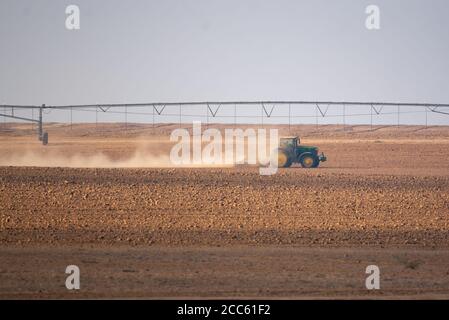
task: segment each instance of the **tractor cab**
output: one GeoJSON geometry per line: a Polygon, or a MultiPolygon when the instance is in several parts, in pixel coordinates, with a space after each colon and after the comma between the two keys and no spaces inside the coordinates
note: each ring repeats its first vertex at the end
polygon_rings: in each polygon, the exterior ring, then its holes
{"type": "Polygon", "coordinates": [[[280,138],[280,141],[279,146],[282,148],[295,148],[300,145],[300,141],[299,137],[295,136],[291,136],[293,137],[284,137],[280,138]]]}

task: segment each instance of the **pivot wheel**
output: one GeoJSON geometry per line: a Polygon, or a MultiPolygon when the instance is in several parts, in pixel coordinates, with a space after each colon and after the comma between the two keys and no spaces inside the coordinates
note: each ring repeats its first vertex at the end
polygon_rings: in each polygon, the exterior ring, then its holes
{"type": "Polygon", "coordinates": [[[302,156],[301,157],[300,162],[302,167],[305,168],[314,168],[318,166],[319,162],[319,161],[314,155],[310,154],[306,154],[302,156]]]}
{"type": "Polygon", "coordinates": [[[281,150],[278,150],[278,167],[284,168],[286,167],[290,167],[292,163],[291,162],[288,155],[285,151],[281,150]]]}

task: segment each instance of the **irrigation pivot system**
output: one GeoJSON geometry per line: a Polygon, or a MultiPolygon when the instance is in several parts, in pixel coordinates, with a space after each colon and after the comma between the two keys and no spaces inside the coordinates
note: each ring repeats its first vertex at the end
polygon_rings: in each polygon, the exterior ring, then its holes
{"type": "Polygon", "coordinates": [[[5,110],[7,107],[11,108],[11,114],[6,114],[5,112],[1,113],[0,114],[2,117],[15,119],[25,121],[36,123],[38,124],[38,138],[40,142],[41,140],[43,145],[47,145],[48,143],[48,133],[43,131],[43,114],[45,107],[47,106],[43,105],[41,106],[3,106],[5,110]],[[18,116],[14,114],[14,109],[29,109],[33,110],[37,109],[38,111],[38,119],[22,117],[18,116]]]}
{"type": "Polygon", "coordinates": [[[449,115],[449,104],[421,103],[372,102],[337,101],[197,101],[193,102],[162,102],[107,104],[43,105],[0,105],[0,117],[13,119],[28,122],[37,123],[38,127],[37,132],[39,139],[45,146],[48,142],[48,133],[43,130],[44,122],[43,115],[54,110],[70,111],[70,123],[72,123],[72,111],[94,112],[96,123],[98,119],[98,113],[109,113],[120,114],[124,116],[124,123],[128,124],[128,115],[152,116],[153,127],[157,117],[177,117],[181,126],[183,117],[196,117],[205,118],[208,123],[210,118],[232,118],[235,125],[237,118],[253,119],[260,117],[259,123],[264,124],[264,119],[276,118],[284,124],[288,118],[288,124],[292,124],[292,119],[301,118],[315,118],[318,126],[318,118],[335,117],[341,117],[345,126],[347,117],[364,116],[370,116],[371,129],[373,125],[373,116],[384,114],[397,115],[397,124],[400,125],[400,115],[406,112],[401,111],[401,107],[415,108],[420,113],[425,112],[425,124],[427,128],[427,116],[428,112],[444,115],[449,115]],[[237,109],[246,109],[250,107],[260,108],[259,115],[237,115],[237,109]],[[309,110],[316,110],[314,115],[293,115],[292,110],[301,108],[309,110]],[[347,112],[347,107],[361,107],[369,110],[368,113],[355,113],[347,112]],[[205,111],[200,114],[186,114],[185,110],[195,107],[205,111]],[[217,113],[223,108],[233,106],[233,113],[229,114],[217,113]],[[332,105],[340,109],[339,114],[329,115],[328,110],[332,105]],[[32,118],[16,114],[20,111],[32,111],[32,118]],[[130,112],[128,108],[145,108],[151,111],[130,112]],[[279,115],[274,112],[282,107],[286,113],[279,115]],[[385,112],[383,107],[395,108],[394,112],[385,112]],[[174,107],[176,111],[169,113],[166,108],[174,107]],[[36,110],[38,115],[37,119],[33,118],[36,110]]]}

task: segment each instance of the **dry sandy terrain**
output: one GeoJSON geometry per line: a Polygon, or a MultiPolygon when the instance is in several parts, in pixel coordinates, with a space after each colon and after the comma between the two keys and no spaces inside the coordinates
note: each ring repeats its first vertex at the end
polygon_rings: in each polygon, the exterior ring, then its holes
{"type": "Polygon", "coordinates": [[[172,144],[167,139],[174,125],[160,125],[155,128],[136,125],[125,127],[117,125],[99,125],[49,126],[50,145],[42,147],[28,125],[0,127],[0,297],[26,298],[95,297],[252,297],[273,298],[368,297],[449,298],[449,127],[377,127],[359,126],[343,128],[339,126],[295,126],[281,129],[284,134],[299,134],[304,144],[317,145],[330,159],[317,169],[303,169],[297,166],[281,170],[274,176],[260,176],[257,167],[243,166],[228,168],[169,168],[168,155],[172,144]],[[73,293],[65,289],[65,267],[72,263],[81,268],[82,289],[73,293]],[[379,265],[381,272],[381,291],[368,291],[365,287],[365,267],[371,264],[379,265]]]}

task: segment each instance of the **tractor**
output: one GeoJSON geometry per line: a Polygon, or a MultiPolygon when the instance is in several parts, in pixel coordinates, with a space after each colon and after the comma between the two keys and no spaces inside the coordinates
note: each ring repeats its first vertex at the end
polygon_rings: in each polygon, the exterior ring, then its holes
{"type": "Polygon", "coordinates": [[[324,153],[318,154],[318,148],[313,146],[300,145],[300,140],[298,136],[294,136],[292,137],[281,137],[280,140],[278,149],[278,167],[290,167],[294,163],[300,163],[303,168],[314,168],[318,167],[320,162],[323,162],[327,160],[324,153]]]}

